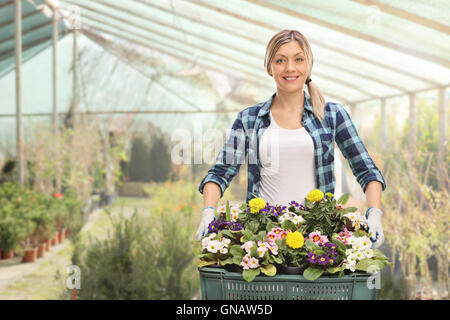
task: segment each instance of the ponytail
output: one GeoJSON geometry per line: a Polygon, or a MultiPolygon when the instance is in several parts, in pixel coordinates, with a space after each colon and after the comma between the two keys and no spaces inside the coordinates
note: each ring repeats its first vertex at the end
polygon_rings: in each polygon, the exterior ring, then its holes
{"type": "Polygon", "coordinates": [[[308,91],[311,98],[311,102],[313,107],[313,112],[316,117],[320,120],[324,120],[324,109],[326,102],[326,101],[320,89],[313,81],[309,81],[307,85],[308,91]]]}

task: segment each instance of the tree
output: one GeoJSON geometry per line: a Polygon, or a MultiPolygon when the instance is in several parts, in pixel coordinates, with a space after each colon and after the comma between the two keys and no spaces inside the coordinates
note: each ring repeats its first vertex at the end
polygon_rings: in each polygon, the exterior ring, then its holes
{"type": "Polygon", "coordinates": [[[148,146],[145,140],[141,137],[138,136],[133,139],[131,153],[131,157],[130,162],[128,168],[128,173],[131,181],[148,182],[151,178],[151,169],[149,165],[148,150],[148,146]]]}
{"type": "Polygon", "coordinates": [[[149,153],[149,163],[151,175],[151,180],[157,182],[163,182],[168,180],[171,170],[171,159],[168,145],[165,140],[163,135],[156,135],[152,140],[151,147],[149,153]]]}

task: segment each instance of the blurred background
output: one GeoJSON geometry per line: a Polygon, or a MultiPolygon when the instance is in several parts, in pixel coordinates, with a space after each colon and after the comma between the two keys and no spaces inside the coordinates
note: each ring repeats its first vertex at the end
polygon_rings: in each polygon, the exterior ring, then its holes
{"type": "MultiPolygon", "coordinates": [[[[383,272],[378,299],[449,299],[449,175],[450,153],[448,145],[450,66],[450,2],[443,0],[424,1],[350,0],[318,1],[296,0],[0,0],[0,283],[0,299],[199,299],[199,279],[194,253],[194,236],[204,202],[197,188],[219,151],[210,147],[216,141],[223,142],[239,110],[267,100],[277,89],[263,66],[266,45],[273,35],[283,29],[297,29],[307,37],[314,56],[313,79],[329,101],[341,103],[350,114],[371,156],[384,175],[387,185],[382,201],[383,219],[386,241],[382,248],[394,264],[383,272]],[[81,272],[81,289],[67,286],[67,265],[79,265],[81,272]]],[[[336,195],[351,193],[350,204],[365,212],[365,197],[348,164],[336,145],[335,157],[336,195]]],[[[245,201],[247,184],[247,166],[243,165],[219,204],[245,201]]]]}

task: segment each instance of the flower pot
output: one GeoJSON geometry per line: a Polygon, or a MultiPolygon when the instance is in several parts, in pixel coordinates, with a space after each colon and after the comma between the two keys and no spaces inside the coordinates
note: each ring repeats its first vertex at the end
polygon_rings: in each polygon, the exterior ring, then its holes
{"type": "Polygon", "coordinates": [[[44,243],[40,243],[37,249],[37,258],[42,258],[44,255],[45,250],[46,252],[45,247],[46,249],[46,244],[44,243]]]}
{"type": "Polygon", "coordinates": [[[14,256],[14,250],[10,250],[9,252],[3,250],[2,253],[2,258],[5,259],[12,259],[14,256]]]}
{"type": "Polygon", "coordinates": [[[49,251],[51,246],[51,241],[52,240],[48,239],[44,241],[45,247],[45,251],[49,251]]]}
{"type": "Polygon", "coordinates": [[[37,257],[37,253],[38,249],[36,246],[35,248],[28,250],[26,250],[24,256],[22,260],[22,262],[26,263],[30,262],[34,262],[35,261],[37,257]]]}
{"type": "Polygon", "coordinates": [[[56,233],[55,231],[54,236],[52,239],[52,245],[54,246],[59,244],[59,235],[57,231],[56,233]]]}
{"type": "Polygon", "coordinates": [[[291,266],[287,266],[281,265],[280,268],[281,273],[286,274],[292,275],[301,274],[303,268],[301,266],[295,267],[291,266]]]}
{"type": "Polygon", "coordinates": [[[59,243],[63,243],[65,240],[66,236],[65,232],[66,234],[66,230],[65,229],[61,229],[58,234],[59,236],[59,243]]]}

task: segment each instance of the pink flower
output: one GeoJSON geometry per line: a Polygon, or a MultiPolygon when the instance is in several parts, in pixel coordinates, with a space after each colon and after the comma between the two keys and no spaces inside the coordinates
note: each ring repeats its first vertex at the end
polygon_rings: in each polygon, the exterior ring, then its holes
{"type": "Polygon", "coordinates": [[[267,235],[268,242],[270,243],[274,243],[276,239],[282,239],[291,231],[287,231],[281,228],[273,228],[267,235]]]}
{"type": "Polygon", "coordinates": [[[328,239],[326,235],[321,235],[320,231],[313,231],[315,232],[311,232],[308,237],[315,243],[319,243],[324,244],[328,242],[328,239]]]}
{"type": "Polygon", "coordinates": [[[343,205],[339,204],[336,205],[336,206],[339,210],[343,210],[344,209],[343,205]]]}

